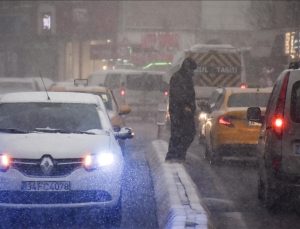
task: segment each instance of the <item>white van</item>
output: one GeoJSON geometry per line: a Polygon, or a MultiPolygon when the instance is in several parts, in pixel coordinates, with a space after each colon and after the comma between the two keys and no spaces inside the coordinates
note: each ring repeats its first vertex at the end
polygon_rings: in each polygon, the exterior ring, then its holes
{"type": "Polygon", "coordinates": [[[132,109],[132,115],[134,115],[143,118],[154,118],[157,113],[158,105],[166,101],[167,101],[168,90],[169,86],[169,80],[164,72],[139,70],[118,69],[116,70],[103,70],[92,73],[88,78],[88,84],[91,85],[105,86],[113,90],[115,96],[119,104],[128,104],[132,109]]]}
{"type": "Polygon", "coordinates": [[[268,209],[272,209],[281,202],[283,196],[290,198],[299,198],[300,182],[299,184],[300,172],[300,69],[296,68],[283,71],[276,81],[267,106],[264,117],[258,107],[248,108],[247,116],[249,121],[260,122],[262,126],[258,141],[258,145],[257,152],[259,164],[258,183],[258,197],[268,209]]]}

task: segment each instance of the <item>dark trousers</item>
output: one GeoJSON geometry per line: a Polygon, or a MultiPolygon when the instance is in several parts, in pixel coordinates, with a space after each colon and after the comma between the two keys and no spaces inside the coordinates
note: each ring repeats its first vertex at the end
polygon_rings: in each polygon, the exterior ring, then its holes
{"type": "Polygon", "coordinates": [[[171,118],[171,134],[169,142],[169,147],[168,152],[166,156],[166,159],[176,159],[185,160],[186,152],[193,140],[195,135],[195,126],[194,117],[191,115],[187,116],[179,117],[175,115],[171,115],[170,120],[171,118]]]}

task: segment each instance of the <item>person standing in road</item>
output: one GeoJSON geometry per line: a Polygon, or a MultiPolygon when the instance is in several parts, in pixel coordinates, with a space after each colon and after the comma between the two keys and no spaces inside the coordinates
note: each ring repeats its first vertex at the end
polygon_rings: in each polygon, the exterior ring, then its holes
{"type": "Polygon", "coordinates": [[[192,79],[194,71],[197,67],[196,62],[192,58],[188,57],[183,60],[179,70],[173,74],[170,81],[169,104],[169,110],[171,125],[171,134],[169,142],[169,146],[167,154],[165,160],[167,162],[181,162],[185,161],[186,154],[187,150],[192,142],[196,131],[194,118],[196,106],[195,103],[195,94],[193,82],[193,79],[192,79]]]}
{"type": "Polygon", "coordinates": [[[266,67],[264,67],[262,71],[262,74],[260,79],[259,80],[260,87],[271,87],[273,86],[273,82],[271,76],[271,75],[273,71],[274,70],[266,67]]]}

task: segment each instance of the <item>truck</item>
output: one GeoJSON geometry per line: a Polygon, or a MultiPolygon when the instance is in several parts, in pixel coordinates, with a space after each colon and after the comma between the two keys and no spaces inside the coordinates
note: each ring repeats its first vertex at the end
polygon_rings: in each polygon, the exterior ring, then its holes
{"type": "MultiPolygon", "coordinates": [[[[246,83],[246,77],[243,56],[243,50],[232,46],[228,44],[196,44],[188,49],[178,53],[174,57],[173,64],[173,70],[178,69],[178,65],[181,60],[187,57],[193,58],[196,62],[198,66],[194,73],[194,85],[201,87],[230,87],[239,86],[243,83],[246,83]]],[[[171,69],[170,73],[175,72],[171,69]]]]}

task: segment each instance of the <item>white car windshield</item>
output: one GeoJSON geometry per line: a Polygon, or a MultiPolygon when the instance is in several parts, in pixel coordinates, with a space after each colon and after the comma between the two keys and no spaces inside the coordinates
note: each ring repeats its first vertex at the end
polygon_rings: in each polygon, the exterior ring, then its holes
{"type": "Polygon", "coordinates": [[[76,132],[87,131],[93,129],[101,129],[101,123],[95,105],[89,104],[63,103],[8,103],[0,105],[0,129],[16,129],[26,131],[42,131],[51,132],[51,130],[59,132],[76,132]]]}

